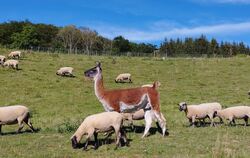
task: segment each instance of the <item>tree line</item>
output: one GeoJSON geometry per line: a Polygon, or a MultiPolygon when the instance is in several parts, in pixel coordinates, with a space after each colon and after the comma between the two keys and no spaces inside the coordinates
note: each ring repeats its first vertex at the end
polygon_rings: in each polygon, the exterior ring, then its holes
{"type": "Polygon", "coordinates": [[[12,21],[0,23],[0,45],[11,48],[26,49],[34,49],[32,48],[40,49],[44,48],[52,50],[60,50],[69,53],[81,53],[90,54],[97,51],[100,54],[108,52],[111,55],[120,55],[125,54],[136,55],[141,53],[151,55],[177,56],[186,55],[199,56],[205,54],[208,56],[233,56],[237,54],[250,54],[249,46],[247,46],[242,42],[238,43],[232,42],[234,43],[224,42],[218,43],[214,38],[209,41],[203,34],[198,38],[187,38],[183,40],[178,38],[176,39],[166,39],[161,43],[159,48],[155,45],[148,43],[138,43],[132,42],[122,36],[118,36],[113,39],[106,38],[98,34],[98,32],[87,27],[76,27],[75,25],[71,25],[60,27],[53,25],[40,23],[36,24],[26,20],[24,21],[12,21]]]}

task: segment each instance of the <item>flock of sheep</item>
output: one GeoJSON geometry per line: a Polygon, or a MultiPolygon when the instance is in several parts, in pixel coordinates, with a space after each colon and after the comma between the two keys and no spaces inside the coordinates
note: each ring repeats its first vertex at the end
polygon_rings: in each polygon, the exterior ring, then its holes
{"type": "MultiPolygon", "coordinates": [[[[140,120],[144,119],[145,113],[144,108],[132,113],[105,112],[92,115],[86,117],[82,123],[76,131],[71,138],[73,148],[78,148],[83,135],[87,134],[87,138],[85,144],[84,149],[87,149],[88,143],[90,138],[94,135],[95,143],[94,148],[97,149],[98,147],[97,135],[101,132],[109,132],[113,130],[116,135],[116,146],[118,147],[122,141],[119,140],[123,140],[126,145],[128,145],[126,134],[122,127],[125,120],[129,121],[129,123],[133,129],[133,120],[140,120]]],[[[224,119],[229,120],[229,125],[235,125],[235,119],[244,119],[245,123],[244,125],[247,126],[248,124],[248,119],[250,116],[250,106],[238,106],[222,109],[221,104],[216,102],[212,103],[205,103],[197,105],[189,105],[185,102],[181,102],[183,103],[179,103],[179,110],[184,111],[189,121],[191,126],[195,127],[195,121],[198,120],[200,124],[205,124],[205,119],[208,118],[211,120],[210,126],[215,126],[214,117],[219,117],[221,124],[224,119]]],[[[23,127],[25,123],[30,127],[32,131],[35,131],[30,120],[30,113],[28,108],[22,105],[14,105],[10,106],[0,107],[0,134],[2,125],[15,124],[19,125],[17,132],[20,132],[23,127]]],[[[7,66],[12,68],[18,70],[18,60],[21,56],[21,51],[13,51],[7,57],[12,59],[7,60],[5,56],[0,55],[0,63],[3,67],[7,66]]],[[[75,77],[73,74],[73,67],[63,67],[56,71],[56,74],[62,76],[75,77]]],[[[132,82],[131,75],[132,74],[126,73],[117,76],[114,82],[132,82]]],[[[150,114],[155,121],[157,121],[155,114],[152,112],[150,114]]],[[[160,86],[160,82],[156,81],[155,86],[158,88],[160,86]]],[[[154,86],[150,84],[148,85],[144,85],[141,87],[150,87],[154,86]]],[[[248,93],[250,99],[250,90],[248,93]]],[[[160,114],[164,117],[162,113],[160,114]]]]}

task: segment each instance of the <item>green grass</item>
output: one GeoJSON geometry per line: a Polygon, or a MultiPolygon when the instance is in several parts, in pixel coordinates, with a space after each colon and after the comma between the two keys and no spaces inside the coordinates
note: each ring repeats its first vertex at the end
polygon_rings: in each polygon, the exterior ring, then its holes
{"type": "MultiPolygon", "coordinates": [[[[188,123],[184,113],[179,112],[177,104],[180,102],[185,101],[191,104],[216,101],[221,103],[225,107],[236,105],[249,105],[249,100],[247,94],[250,84],[250,57],[218,58],[207,59],[195,58],[188,58],[190,59],[178,58],[168,59],[163,61],[152,58],[142,58],[116,57],[116,64],[112,64],[112,57],[96,56],[71,55],[39,53],[27,54],[20,61],[20,71],[0,67],[0,83],[1,87],[0,96],[0,105],[24,104],[30,108],[32,112],[32,121],[34,126],[42,129],[37,133],[33,133],[25,132],[21,134],[8,134],[0,136],[0,149],[1,157],[114,157],[182,157],[250,157],[250,127],[244,127],[241,125],[234,127],[223,125],[213,128],[208,127],[194,128],[187,127],[188,123]],[[157,132],[144,139],[141,139],[142,133],[137,133],[131,132],[127,133],[130,143],[130,147],[124,147],[114,150],[115,143],[101,145],[98,150],[91,150],[84,152],[81,150],[73,150],[71,146],[70,138],[83,119],[88,115],[104,111],[103,107],[98,101],[94,94],[93,83],[83,78],[83,71],[95,65],[95,61],[101,61],[103,70],[104,82],[106,88],[123,88],[140,86],[158,80],[161,82],[160,93],[161,109],[166,118],[170,135],[164,138],[157,132]],[[78,77],[74,78],[69,78],[56,76],[55,71],[62,66],[70,66],[74,67],[74,74],[78,77]],[[113,81],[117,75],[124,72],[128,72],[132,74],[133,84],[117,84],[113,81]]],[[[17,125],[11,126],[3,126],[2,131],[5,133],[16,131],[17,125]]],[[[135,125],[144,125],[144,121],[137,121],[135,125]]],[[[8,50],[1,49],[0,54],[6,54],[8,50]]],[[[105,138],[100,133],[99,138],[105,138]]],[[[157,127],[153,123],[152,127],[157,127]]],[[[242,124],[241,119],[238,123],[242,124]]],[[[29,128],[25,126],[24,130],[29,128]]]]}

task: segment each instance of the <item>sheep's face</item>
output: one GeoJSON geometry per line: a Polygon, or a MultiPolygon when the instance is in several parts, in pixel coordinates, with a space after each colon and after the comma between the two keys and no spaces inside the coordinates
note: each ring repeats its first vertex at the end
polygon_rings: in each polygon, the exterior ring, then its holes
{"type": "Polygon", "coordinates": [[[187,108],[187,104],[185,102],[181,102],[180,104],[179,102],[179,110],[181,111],[185,111],[187,108]]]}
{"type": "Polygon", "coordinates": [[[101,70],[101,65],[98,61],[97,63],[98,64],[94,67],[84,72],[85,77],[92,78],[93,78],[100,73],[101,73],[102,69],[101,70]]]}
{"type": "Polygon", "coordinates": [[[71,140],[72,144],[72,148],[76,149],[77,147],[78,149],[79,145],[77,141],[76,136],[74,136],[71,140]]]}

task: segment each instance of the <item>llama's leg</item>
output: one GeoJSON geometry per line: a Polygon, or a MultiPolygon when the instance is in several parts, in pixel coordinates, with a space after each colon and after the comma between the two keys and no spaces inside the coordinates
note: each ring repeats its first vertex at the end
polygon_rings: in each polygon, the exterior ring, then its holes
{"type": "Polygon", "coordinates": [[[156,118],[157,119],[160,126],[162,130],[162,135],[165,136],[167,128],[166,130],[166,120],[162,113],[155,111],[153,111],[156,118]]]}
{"type": "Polygon", "coordinates": [[[152,117],[150,113],[150,110],[146,110],[144,115],[145,123],[146,124],[145,127],[144,133],[142,137],[143,138],[147,135],[152,123],[152,117]]]}

